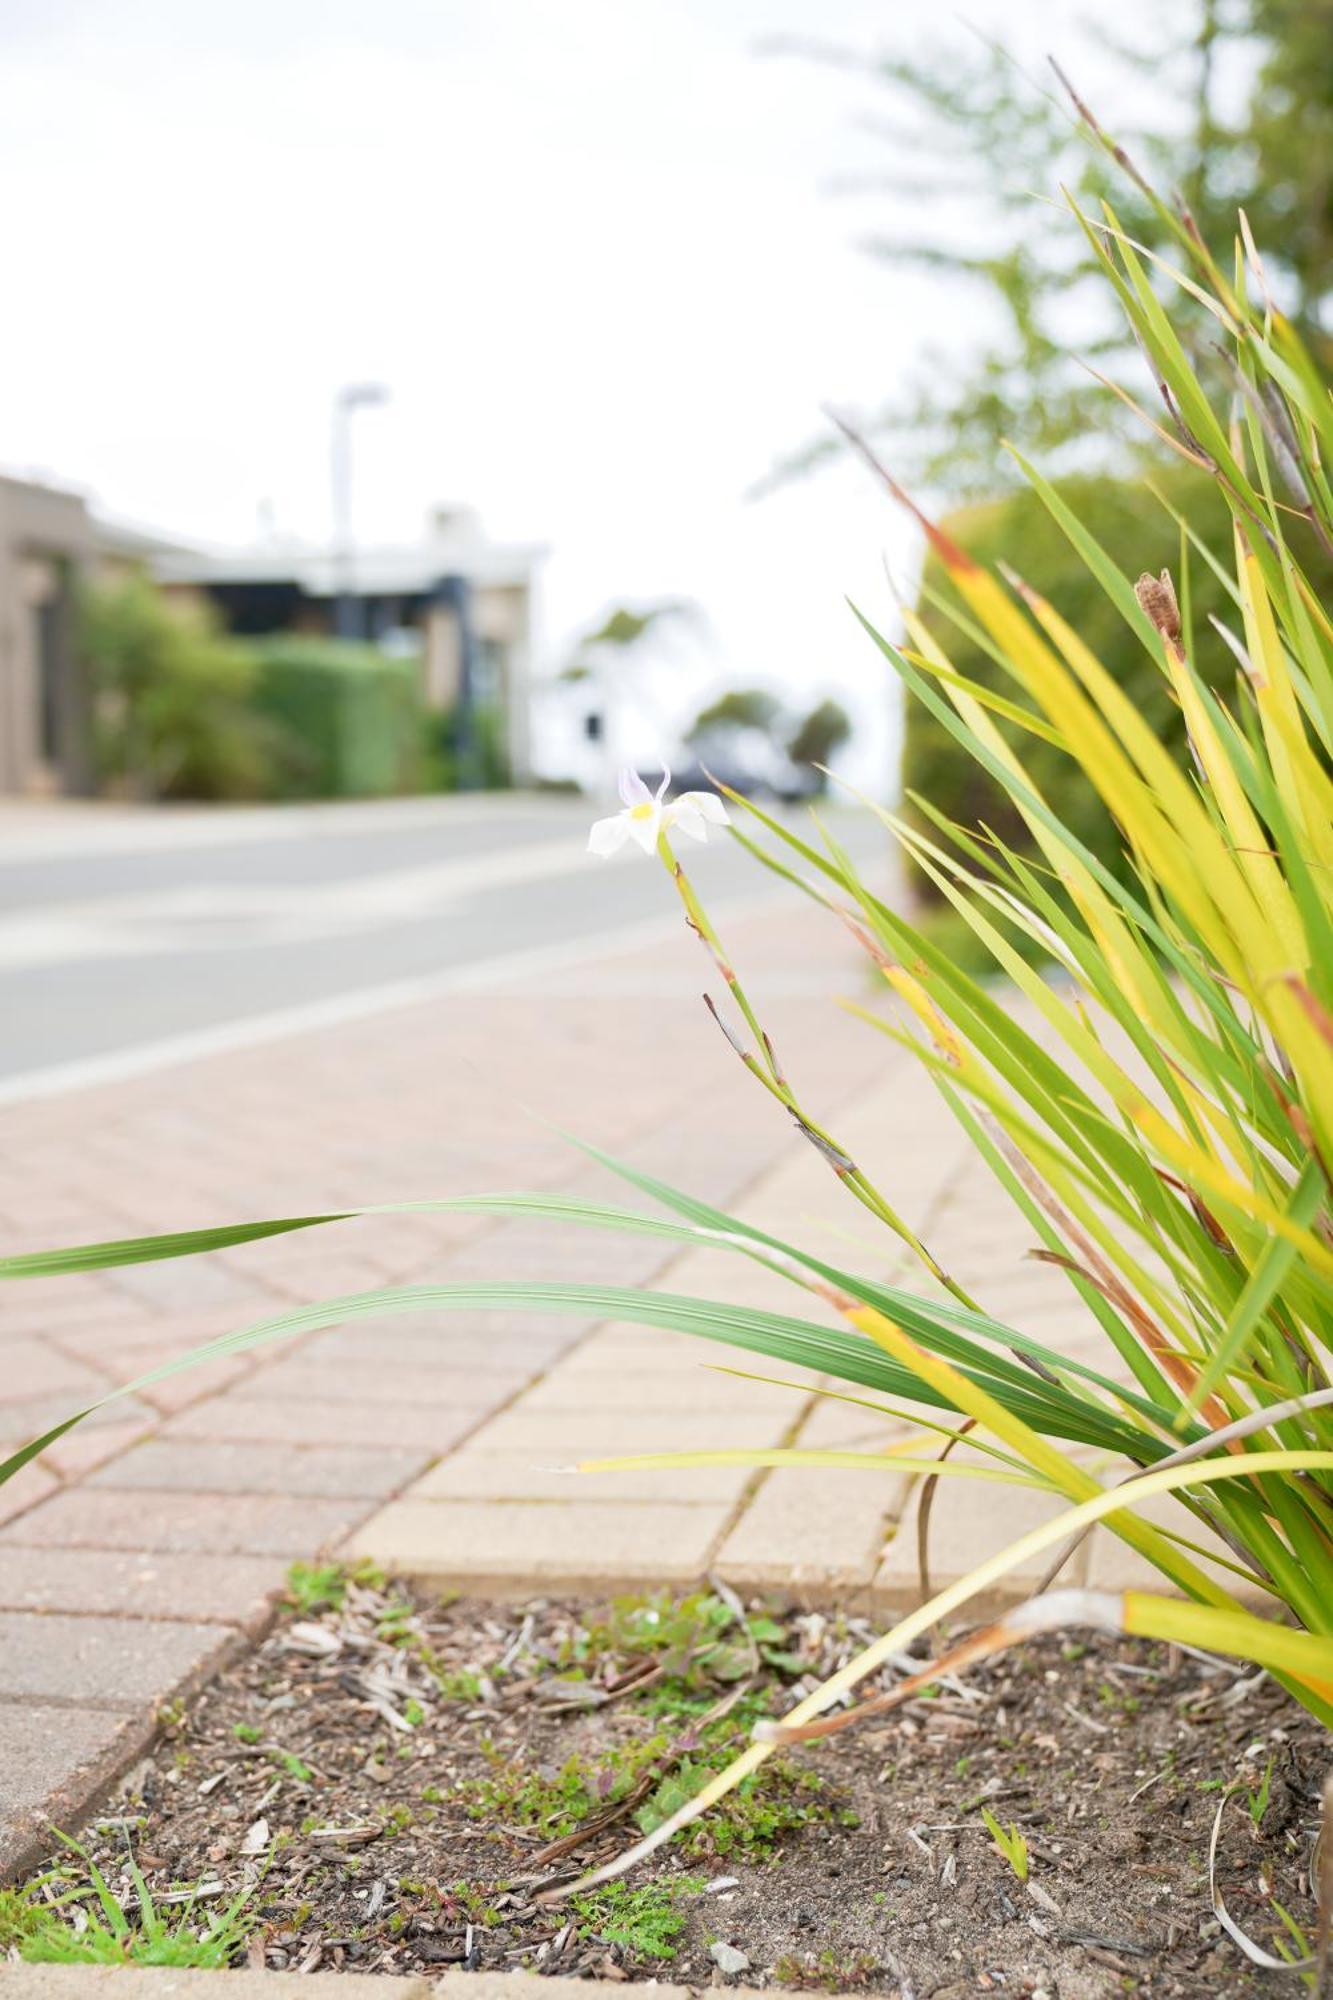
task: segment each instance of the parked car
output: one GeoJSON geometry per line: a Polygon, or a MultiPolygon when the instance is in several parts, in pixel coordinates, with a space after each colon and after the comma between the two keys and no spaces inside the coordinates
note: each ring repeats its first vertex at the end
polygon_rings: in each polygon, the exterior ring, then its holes
{"type": "Polygon", "coordinates": [[[762,730],[727,728],[694,739],[683,763],[672,772],[674,790],[718,790],[724,785],[755,799],[795,804],[817,796],[822,788],[819,773],[810,767],[797,764],[762,730]]]}

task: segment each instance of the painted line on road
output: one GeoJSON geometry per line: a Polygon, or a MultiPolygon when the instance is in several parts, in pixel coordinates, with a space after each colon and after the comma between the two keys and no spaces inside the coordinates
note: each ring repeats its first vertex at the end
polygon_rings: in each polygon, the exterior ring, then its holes
{"type": "MultiPolygon", "coordinates": [[[[0,1107],[120,1082],[199,1060],[349,1023],[449,995],[563,971],[589,961],[656,946],[679,936],[682,919],[675,914],[551,945],[506,953],[436,974],[418,976],[265,1013],[23,1073],[0,1081],[0,1107]]],[[[765,896],[718,901],[715,916],[730,921],[764,913],[788,900],[786,892],[776,891],[765,896]]]]}
{"type": "Polygon", "coordinates": [[[148,854],[165,850],[243,847],[259,842],[399,832],[457,825],[484,827],[489,820],[511,818],[549,824],[560,818],[585,821],[590,801],[567,801],[563,795],[524,791],[365,801],[326,801],[278,806],[124,807],[94,802],[61,805],[57,811],[10,802],[0,803],[0,869],[48,860],[148,854]]]}
{"type": "Polygon", "coordinates": [[[86,901],[57,903],[0,914],[0,971],[187,951],[193,953],[228,952],[361,934],[396,924],[433,919],[485,892],[571,874],[584,859],[585,843],[547,838],[473,859],[458,857],[315,883],[211,882],[136,890],[86,901]]]}

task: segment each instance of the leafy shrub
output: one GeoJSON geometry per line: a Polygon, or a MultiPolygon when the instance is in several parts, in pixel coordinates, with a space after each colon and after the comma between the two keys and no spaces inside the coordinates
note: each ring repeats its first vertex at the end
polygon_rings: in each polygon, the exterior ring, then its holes
{"type": "Polygon", "coordinates": [[[167,599],[142,573],[89,588],[80,605],[80,640],[92,680],[96,761],[102,781],[149,799],[237,799],[263,796],[270,790],[281,749],[281,737],[251,706],[258,670],[249,648],[223,635],[213,612],[200,603],[167,599]]]}
{"type": "MultiPolygon", "coordinates": [[[[1171,689],[1039,493],[1029,486],[988,504],[959,509],[940,524],[951,541],[989,569],[1006,560],[1020,570],[1026,582],[1056,605],[1175,757],[1186,756],[1185,722],[1171,689]]],[[[1233,529],[1224,493],[1200,472],[1167,462],[1148,482],[1091,475],[1064,479],[1054,487],[1060,499],[1122,571],[1179,567],[1182,517],[1213,559],[1227,562],[1233,529]]],[[[911,824],[922,830],[933,822],[915,801],[973,831],[994,834],[1026,854],[1036,846],[1009,791],[924,702],[907,703],[900,771],[911,824]]],[[[1117,822],[1078,763],[1053,743],[1028,738],[1023,752],[1029,773],[1068,828],[1103,864],[1124,877],[1129,871],[1117,822]]],[[[1007,676],[967,614],[939,553],[928,551],[918,609],[923,629],[947,654],[957,671],[984,688],[1002,689],[1007,676]]],[[[1190,568],[1192,624],[1200,639],[1196,663],[1206,685],[1215,688],[1230,679],[1235,663],[1208,623],[1231,609],[1227,578],[1197,558],[1190,568]]],[[[1326,594],[1333,583],[1333,559],[1299,523],[1291,540],[1312,583],[1326,594]]],[[[944,900],[929,874],[917,869],[912,880],[927,904],[944,900]]],[[[1001,735],[1014,744],[1023,733],[1002,722],[1001,735]]]]}
{"type": "Polygon", "coordinates": [[[287,796],[300,798],[373,797],[416,790],[422,782],[426,721],[418,661],[411,658],[392,658],[369,646],[319,637],[276,635],[252,641],[258,667],[253,696],[258,710],[280,729],[290,748],[282,786],[287,796]]]}

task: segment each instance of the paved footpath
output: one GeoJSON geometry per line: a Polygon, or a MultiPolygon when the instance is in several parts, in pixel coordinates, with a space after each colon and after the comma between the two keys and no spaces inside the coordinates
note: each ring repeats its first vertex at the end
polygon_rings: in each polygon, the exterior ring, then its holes
{"type": "MultiPolygon", "coordinates": [[[[481,1592],[592,1590],[703,1579],[889,1610],[920,1594],[910,1493],[880,1473],[710,1468],[571,1477],[570,1462],[592,1454],[786,1444],[874,1449],[895,1427],[866,1409],[815,1397],[815,1382],[763,1386],[705,1366],[734,1357],[685,1336],[522,1312],[366,1319],[172,1377],[80,1425],[0,1492],[0,1871],[33,1856],[47,1815],[71,1825],[144,1747],[162,1706],[198,1684],[263,1628],[289,1562],[329,1550],[370,1556],[403,1573],[481,1592]]],[[[684,929],[670,944],[546,975],[538,989],[512,978],[351,1023],[0,1111],[0,1233],[12,1249],[384,1201],[520,1188],[627,1198],[559,1134],[566,1127],[715,1202],[888,1275],[905,1261],[733,1055],[698,1003],[710,970],[684,929]]],[[[192,1260],[9,1286],[0,1298],[0,1439],[13,1447],[78,1405],[190,1346],[297,1304],[388,1284],[531,1275],[717,1295],[816,1316],[816,1303],[744,1260],[623,1235],[472,1218],[415,1215],[363,1219],[192,1260]]],[[[823,913],[792,903],[729,922],[726,942],[806,1103],[990,1307],[1069,1347],[1091,1338],[1062,1279],[1023,1260],[1024,1237],[912,1060],[831,1004],[836,992],[869,993],[866,966],[823,913]]],[[[931,1544],[934,1581],[962,1572],[1048,1509],[1021,1490],[945,1481],[935,1504],[931,1544]]],[[[1122,1580],[1119,1544],[1082,1550],[1075,1574],[1122,1580]]]]}

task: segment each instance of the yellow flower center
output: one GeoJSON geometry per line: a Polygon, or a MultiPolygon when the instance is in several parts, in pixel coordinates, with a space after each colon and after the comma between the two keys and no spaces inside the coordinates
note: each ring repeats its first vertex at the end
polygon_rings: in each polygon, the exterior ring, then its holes
{"type": "Polygon", "coordinates": [[[649,801],[643,801],[636,804],[629,809],[629,818],[641,821],[651,819],[655,809],[653,802],[649,801]]]}

